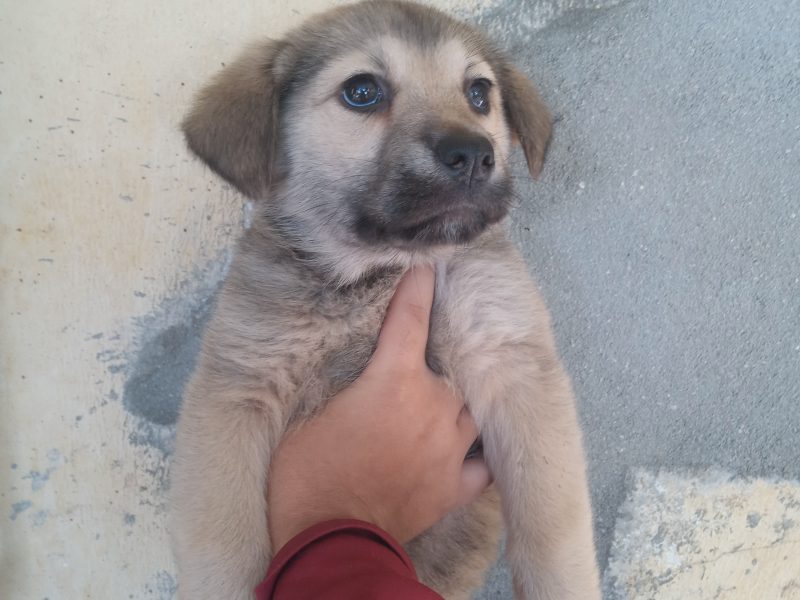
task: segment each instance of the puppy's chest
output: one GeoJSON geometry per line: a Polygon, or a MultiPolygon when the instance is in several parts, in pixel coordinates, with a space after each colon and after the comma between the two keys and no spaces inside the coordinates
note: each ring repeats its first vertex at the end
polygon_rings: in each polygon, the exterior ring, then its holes
{"type": "MultiPolygon", "coordinates": [[[[313,351],[305,356],[306,361],[299,360],[288,367],[295,371],[292,379],[301,383],[296,392],[295,404],[291,420],[305,418],[319,408],[331,397],[354,381],[365,369],[375,349],[385,314],[397,283],[397,278],[380,281],[365,289],[354,292],[346,291],[336,298],[330,298],[314,307],[317,341],[313,351]]],[[[434,308],[431,323],[431,339],[436,339],[439,328],[438,308],[434,308]]],[[[435,366],[442,364],[440,360],[429,353],[429,363],[435,366]]],[[[431,343],[430,348],[437,346],[431,343]]]]}
{"type": "MultiPolygon", "coordinates": [[[[466,289],[476,281],[463,280],[457,271],[445,284],[439,282],[431,315],[429,339],[425,358],[432,371],[450,378],[456,378],[469,364],[477,366],[491,363],[495,348],[509,338],[507,330],[517,332],[508,325],[514,321],[513,315],[501,311],[514,312],[509,305],[497,302],[498,288],[466,289]]],[[[337,332],[329,338],[318,375],[326,397],[335,394],[357,378],[362,373],[374,351],[389,299],[394,286],[373,296],[374,300],[368,303],[354,302],[350,312],[353,318],[345,322],[331,323],[331,330],[337,332]]]]}
{"type": "MultiPolygon", "coordinates": [[[[524,299],[519,294],[505,266],[494,262],[492,270],[475,267],[474,261],[463,260],[439,267],[426,359],[432,370],[448,378],[460,389],[464,377],[480,376],[493,370],[503,355],[503,349],[530,330],[531,324],[524,299]]],[[[386,277],[360,289],[323,294],[305,316],[295,321],[305,323],[303,330],[309,337],[299,347],[292,332],[284,330],[286,338],[282,349],[292,349],[292,360],[279,361],[288,372],[288,379],[294,383],[287,399],[292,420],[308,416],[362,373],[374,351],[385,313],[399,277],[386,277]]]]}
{"type": "Polygon", "coordinates": [[[321,292],[304,320],[312,325],[307,329],[314,337],[313,343],[306,343],[306,353],[296,354],[296,360],[286,363],[286,367],[293,372],[291,378],[299,383],[295,393],[293,419],[305,416],[316,410],[329,398],[352,382],[362,373],[374,351],[384,316],[399,277],[384,277],[368,285],[353,289],[321,292]]]}

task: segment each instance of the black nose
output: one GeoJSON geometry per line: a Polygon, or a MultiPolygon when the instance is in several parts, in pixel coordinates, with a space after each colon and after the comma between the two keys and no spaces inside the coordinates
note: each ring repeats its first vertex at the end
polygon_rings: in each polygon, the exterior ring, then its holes
{"type": "Polygon", "coordinates": [[[484,181],[490,177],[494,167],[494,156],[492,144],[485,137],[468,133],[459,133],[455,134],[448,134],[435,143],[434,151],[441,162],[453,176],[468,183],[484,181]]]}

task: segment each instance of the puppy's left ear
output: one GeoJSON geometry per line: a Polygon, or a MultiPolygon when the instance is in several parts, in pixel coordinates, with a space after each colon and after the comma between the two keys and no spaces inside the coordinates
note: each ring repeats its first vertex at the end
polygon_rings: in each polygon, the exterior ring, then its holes
{"type": "Polygon", "coordinates": [[[283,87],[283,74],[287,70],[281,66],[284,46],[282,42],[269,41],[247,51],[232,64],[227,66],[199,94],[191,111],[183,121],[182,126],[189,148],[214,171],[253,200],[265,197],[275,177],[278,155],[280,98],[283,87]]]}
{"type": "Polygon", "coordinates": [[[510,128],[516,135],[523,149],[530,173],[536,179],[541,172],[545,154],[551,135],[552,127],[550,113],[541,100],[538,93],[526,76],[509,62],[505,61],[499,70],[501,91],[503,98],[505,115],[510,128]]]}

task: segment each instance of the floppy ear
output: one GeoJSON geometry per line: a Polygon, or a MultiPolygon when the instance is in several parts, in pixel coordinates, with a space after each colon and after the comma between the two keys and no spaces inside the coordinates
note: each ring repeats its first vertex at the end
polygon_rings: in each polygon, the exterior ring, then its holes
{"type": "Polygon", "coordinates": [[[501,69],[501,75],[500,80],[506,118],[510,128],[515,133],[521,144],[524,152],[530,173],[534,178],[538,178],[543,166],[544,157],[551,134],[552,129],[550,113],[541,100],[538,93],[526,76],[511,64],[506,62],[501,69]]]}
{"type": "Polygon", "coordinates": [[[279,106],[282,84],[278,64],[283,42],[270,41],[248,51],[217,75],[199,94],[192,109],[181,125],[189,148],[213,170],[250,198],[264,198],[272,182],[278,142],[279,106]]]}

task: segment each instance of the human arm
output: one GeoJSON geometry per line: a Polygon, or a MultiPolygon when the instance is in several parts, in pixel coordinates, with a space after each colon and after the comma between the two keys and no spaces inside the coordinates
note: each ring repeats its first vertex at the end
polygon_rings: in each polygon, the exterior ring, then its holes
{"type": "MultiPolygon", "coordinates": [[[[463,459],[478,434],[471,416],[449,385],[426,366],[425,353],[434,288],[434,270],[419,268],[404,276],[388,309],[374,356],[359,379],[336,396],[319,415],[290,432],[279,446],[270,469],[268,496],[270,534],[276,549],[310,527],[336,519],[353,519],[369,523],[386,532],[392,543],[366,536],[385,548],[395,545],[403,554],[394,553],[400,563],[411,565],[398,543],[405,543],[431,526],[452,509],[473,499],[489,482],[489,471],[481,459],[463,459]]],[[[331,543],[336,537],[312,543],[304,552],[323,550],[317,546],[331,543]]],[[[320,565],[311,561],[304,569],[308,576],[320,565]]],[[[295,560],[310,556],[300,551],[295,560]]]]}

